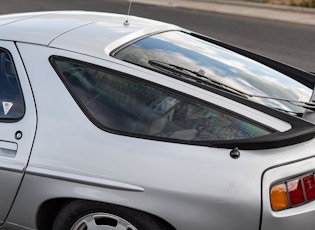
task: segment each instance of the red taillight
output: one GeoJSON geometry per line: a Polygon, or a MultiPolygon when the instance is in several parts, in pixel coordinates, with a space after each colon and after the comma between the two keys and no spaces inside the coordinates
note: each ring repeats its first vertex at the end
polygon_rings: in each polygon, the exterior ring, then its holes
{"type": "Polygon", "coordinates": [[[282,182],[272,186],[270,192],[270,196],[271,200],[270,200],[273,211],[279,211],[285,209],[292,208],[299,205],[310,202],[315,200],[315,182],[314,171],[312,174],[308,173],[300,176],[294,179],[282,181],[282,182]]]}
{"type": "Polygon", "coordinates": [[[304,176],[303,181],[306,197],[307,200],[313,200],[315,197],[315,184],[314,175],[310,175],[305,177],[304,176]]]}
{"type": "Polygon", "coordinates": [[[301,204],[305,202],[303,189],[302,186],[301,181],[298,179],[294,179],[296,180],[289,181],[287,184],[290,200],[291,205],[294,206],[301,204]]]}

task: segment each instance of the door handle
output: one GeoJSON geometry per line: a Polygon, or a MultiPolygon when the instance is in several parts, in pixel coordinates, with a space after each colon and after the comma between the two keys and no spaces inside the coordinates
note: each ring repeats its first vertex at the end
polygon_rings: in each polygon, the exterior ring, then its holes
{"type": "Polygon", "coordinates": [[[15,157],[17,152],[18,147],[17,143],[12,142],[0,141],[0,156],[15,157]]]}

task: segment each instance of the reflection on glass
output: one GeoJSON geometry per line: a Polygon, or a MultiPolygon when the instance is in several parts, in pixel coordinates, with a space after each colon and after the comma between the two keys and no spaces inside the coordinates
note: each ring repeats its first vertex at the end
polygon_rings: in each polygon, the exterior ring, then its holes
{"type": "Polygon", "coordinates": [[[13,61],[10,55],[7,51],[0,50],[0,119],[7,120],[12,120],[14,121],[22,118],[25,110],[24,106],[24,102],[22,94],[18,80],[18,77],[16,73],[13,61]]]}
{"type": "Polygon", "coordinates": [[[102,126],[117,131],[149,136],[188,141],[204,141],[244,139],[262,136],[270,134],[272,131],[265,128],[261,125],[238,117],[225,111],[202,104],[193,100],[190,100],[143,82],[136,81],[108,71],[84,64],[61,59],[54,62],[60,75],[61,75],[71,91],[93,120],[102,126]]]}
{"type": "MultiPolygon", "coordinates": [[[[161,61],[186,68],[202,74],[208,78],[220,82],[233,88],[248,94],[298,101],[309,101],[312,93],[311,89],[291,78],[281,73],[259,63],[243,56],[182,32],[176,31],[172,31],[155,35],[138,41],[128,46],[117,52],[114,56],[119,59],[135,63],[152,68],[148,61],[153,60],[161,61]]],[[[287,111],[298,113],[303,113],[304,109],[294,105],[288,102],[270,99],[253,97],[253,100],[265,105],[287,111]]]]}

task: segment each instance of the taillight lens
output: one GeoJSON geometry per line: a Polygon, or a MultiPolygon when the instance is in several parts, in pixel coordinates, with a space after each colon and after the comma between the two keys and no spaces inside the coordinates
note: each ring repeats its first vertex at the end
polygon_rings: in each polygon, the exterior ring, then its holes
{"type": "Polygon", "coordinates": [[[314,174],[306,174],[297,178],[285,181],[282,182],[271,187],[270,194],[271,200],[270,200],[273,211],[279,211],[285,209],[294,207],[310,201],[315,200],[315,181],[314,174]]]}
{"type": "Polygon", "coordinates": [[[302,186],[300,179],[297,179],[287,182],[287,184],[290,200],[291,206],[295,206],[304,203],[305,199],[304,198],[304,194],[302,186]]]}
{"type": "Polygon", "coordinates": [[[303,181],[304,187],[306,195],[306,199],[308,200],[312,200],[315,199],[315,184],[314,175],[310,175],[305,177],[304,176],[303,181]]]}
{"type": "Polygon", "coordinates": [[[287,190],[285,184],[279,184],[281,185],[277,185],[273,187],[272,186],[271,193],[271,202],[273,210],[278,211],[283,209],[288,208],[289,202],[288,204],[287,190]]]}

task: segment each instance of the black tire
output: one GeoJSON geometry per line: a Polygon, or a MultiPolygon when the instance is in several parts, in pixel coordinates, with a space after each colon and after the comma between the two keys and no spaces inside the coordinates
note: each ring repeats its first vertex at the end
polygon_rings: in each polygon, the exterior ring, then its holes
{"type": "Polygon", "coordinates": [[[121,227],[126,230],[175,230],[163,221],[146,213],[136,210],[114,205],[99,202],[89,201],[76,200],[69,203],[64,206],[61,211],[57,215],[53,225],[52,230],[71,230],[72,228],[75,230],[89,230],[89,227],[85,224],[80,225],[79,222],[89,220],[93,216],[92,224],[100,227],[105,225],[113,227],[113,230],[117,228],[118,230],[118,220],[119,220],[121,227]]]}

